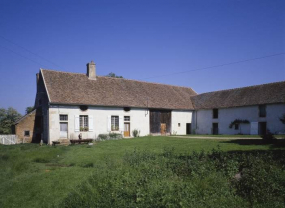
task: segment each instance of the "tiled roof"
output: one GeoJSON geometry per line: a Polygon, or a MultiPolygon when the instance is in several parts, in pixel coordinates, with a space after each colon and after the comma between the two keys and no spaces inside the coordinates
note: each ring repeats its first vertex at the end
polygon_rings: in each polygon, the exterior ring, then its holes
{"type": "Polygon", "coordinates": [[[85,74],[70,73],[41,69],[45,84],[49,95],[50,103],[55,104],[83,105],[106,106],[135,107],[144,108],[176,109],[187,110],[194,109],[190,97],[198,94],[190,88],[153,83],[131,80],[120,78],[114,78],[99,76],[98,75],[96,80],[89,79],[85,74]]]}
{"type": "Polygon", "coordinates": [[[219,91],[200,94],[192,97],[191,99],[195,109],[203,109],[224,108],[255,105],[266,104],[281,103],[285,103],[285,81],[281,81],[283,82],[278,82],[260,85],[246,87],[219,91]]]}

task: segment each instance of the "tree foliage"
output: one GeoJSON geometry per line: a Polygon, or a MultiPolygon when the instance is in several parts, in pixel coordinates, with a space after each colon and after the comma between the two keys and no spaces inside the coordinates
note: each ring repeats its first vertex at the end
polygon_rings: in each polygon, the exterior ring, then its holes
{"type": "Polygon", "coordinates": [[[251,123],[247,120],[236,119],[230,123],[229,128],[231,128],[236,124],[242,124],[242,123],[246,124],[251,123]]]}
{"type": "Polygon", "coordinates": [[[285,114],[284,114],[279,118],[282,123],[285,124],[285,114]]]}
{"type": "Polygon", "coordinates": [[[15,110],[14,108],[10,107],[7,110],[3,108],[0,108],[0,134],[11,134],[12,132],[12,127],[14,124],[22,115],[15,110]]]}
{"type": "Polygon", "coordinates": [[[25,113],[26,111],[26,115],[27,114],[31,113],[34,109],[34,107],[33,106],[29,106],[28,108],[27,106],[25,113]]]}
{"type": "Polygon", "coordinates": [[[119,78],[123,78],[123,76],[119,76],[112,72],[111,72],[107,75],[105,76],[108,77],[119,78]]]}

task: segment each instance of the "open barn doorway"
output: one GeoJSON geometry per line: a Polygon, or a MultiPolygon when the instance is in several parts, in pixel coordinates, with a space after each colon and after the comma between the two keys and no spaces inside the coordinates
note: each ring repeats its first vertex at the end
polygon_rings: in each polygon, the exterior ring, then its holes
{"type": "Polygon", "coordinates": [[[150,110],[150,133],[154,135],[170,135],[171,129],[171,111],[167,110],[154,109],[150,110]]]}
{"type": "Polygon", "coordinates": [[[186,134],[191,134],[191,123],[186,123],[186,134]]]}

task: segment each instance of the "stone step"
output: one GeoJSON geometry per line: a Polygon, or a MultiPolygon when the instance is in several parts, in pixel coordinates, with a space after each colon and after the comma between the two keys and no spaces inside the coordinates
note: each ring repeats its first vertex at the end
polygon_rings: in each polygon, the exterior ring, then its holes
{"type": "Polygon", "coordinates": [[[57,141],[61,143],[57,145],[65,145],[66,146],[70,144],[70,143],[69,139],[58,139],[57,141]]]}

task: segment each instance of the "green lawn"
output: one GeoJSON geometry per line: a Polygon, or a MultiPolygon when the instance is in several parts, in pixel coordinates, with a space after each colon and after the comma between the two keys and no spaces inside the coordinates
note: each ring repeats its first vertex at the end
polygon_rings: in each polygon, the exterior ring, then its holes
{"type": "Polygon", "coordinates": [[[283,141],[278,141],[278,144],[268,144],[262,140],[226,140],[212,139],[208,140],[168,137],[150,137],[100,142],[92,146],[85,145],[63,146],[40,146],[36,144],[23,144],[7,146],[0,145],[0,207],[45,207],[56,206],[61,203],[63,199],[67,197],[70,192],[74,192],[81,183],[85,181],[98,169],[107,169],[110,163],[118,164],[122,163],[123,157],[126,153],[132,153],[135,149],[141,151],[145,150],[152,153],[161,154],[166,149],[174,148],[174,153],[178,155],[202,150],[209,151],[219,146],[222,151],[235,151],[240,150],[244,151],[253,150],[285,150],[283,141]]]}
{"type": "MultiPolygon", "coordinates": [[[[186,135],[173,135],[175,136],[179,136],[195,138],[204,137],[222,138],[230,138],[228,139],[235,138],[263,138],[259,135],[210,135],[204,134],[206,135],[198,134],[200,135],[196,134],[198,135],[193,134],[190,134],[186,135]]],[[[285,138],[285,135],[274,135],[275,138],[285,138]]]]}

